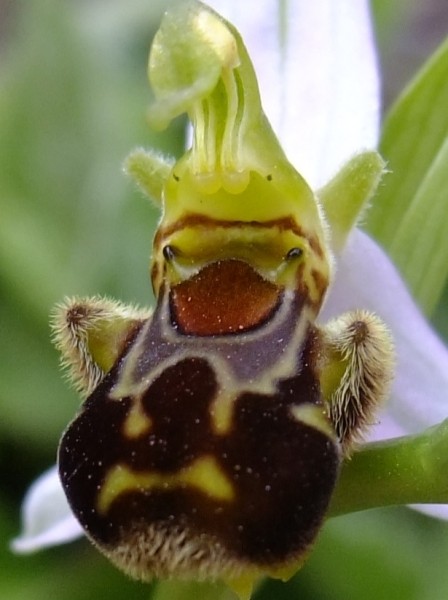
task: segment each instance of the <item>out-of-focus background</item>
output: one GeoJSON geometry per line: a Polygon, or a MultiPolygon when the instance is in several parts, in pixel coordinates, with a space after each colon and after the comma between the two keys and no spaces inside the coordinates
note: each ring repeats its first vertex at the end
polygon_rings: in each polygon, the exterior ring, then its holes
{"type": "MultiPolygon", "coordinates": [[[[55,303],[67,295],[107,294],[123,301],[145,304],[153,302],[147,271],[153,229],[158,215],[150,203],[139,195],[121,173],[122,160],[134,146],[156,147],[168,153],[179,154],[183,146],[183,121],[157,136],[146,125],[145,112],[150,96],[145,74],[148,49],[165,3],[161,0],[0,0],[0,600],[87,600],[93,598],[149,599],[151,587],[126,580],[84,540],[27,557],[12,556],[7,543],[20,529],[20,500],[31,481],[54,462],[59,435],[78,408],[78,398],[60,376],[57,355],[49,340],[48,314],[55,303]]],[[[309,564],[287,585],[269,582],[258,592],[256,599],[345,600],[349,599],[438,600],[448,599],[448,525],[404,508],[393,508],[334,519],[327,524],[309,564]]],[[[384,99],[386,108],[448,32],[448,5],[445,0],[375,0],[373,4],[384,80],[384,99]]],[[[434,316],[438,329],[448,337],[448,293],[434,316]]]]}

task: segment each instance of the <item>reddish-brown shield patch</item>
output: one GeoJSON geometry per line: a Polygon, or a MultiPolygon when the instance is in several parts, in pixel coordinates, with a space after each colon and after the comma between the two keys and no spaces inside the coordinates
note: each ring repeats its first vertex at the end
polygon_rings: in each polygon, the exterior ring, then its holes
{"type": "Polygon", "coordinates": [[[230,259],[211,263],[191,278],[175,286],[171,293],[171,307],[173,319],[183,332],[187,334],[204,336],[243,332],[263,324],[278,307],[282,291],[280,287],[265,279],[248,264],[240,260],[230,259]]]}

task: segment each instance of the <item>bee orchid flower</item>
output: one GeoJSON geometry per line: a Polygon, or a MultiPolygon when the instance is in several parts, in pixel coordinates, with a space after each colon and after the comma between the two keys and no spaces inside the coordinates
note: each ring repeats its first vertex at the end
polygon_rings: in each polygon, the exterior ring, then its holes
{"type": "MultiPolygon", "coordinates": [[[[344,0],[335,8],[331,0],[318,0],[312,3],[301,1],[284,4],[271,0],[258,1],[256,10],[250,11],[247,4],[215,0],[209,4],[239,29],[254,63],[264,109],[289,159],[312,188],[324,198],[330,186],[338,184],[338,172],[354,155],[377,148],[379,136],[380,94],[377,63],[367,1],[353,2],[344,0]]],[[[384,465],[400,456],[404,467],[427,440],[418,436],[422,431],[443,421],[448,413],[448,351],[428,324],[386,252],[370,237],[360,229],[355,228],[347,238],[335,236],[336,275],[320,318],[325,321],[343,312],[359,308],[368,309],[379,315],[391,330],[397,352],[395,376],[390,400],[379,415],[366,440],[374,443],[356,453],[342,472],[341,485],[331,509],[334,514],[395,503],[447,502],[448,498],[432,488],[426,493],[414,493],[406,482],[400,487],[406,491],[401,496],[395,485],[401,486],[384,475],[384,494],[375,494],[363,504],[349,499],[350,492],[344,495],[343,485],[363,485],[358,465],[370,460],[384,465]],[[412,436],[407,446],[400,436],[412,436]],[[405,445],[408,451],[408,460],[402,456],[405,445]],[[383,442],[397,437],[396,443],[383,442]]],[[[14,551],[24,553],[71,541],[82,535],[82,529],[72,514],[61,486],[56,468],[52,468],[35,482],[29,491],[23,505],[23,532],[12,544],[14,551]]],[[[443,518],[448,517],[446,505],[427,505],[426,510],[443,518]]],[[[433,437],[443,453],[444,430],[438,429],[433,437]]]]}

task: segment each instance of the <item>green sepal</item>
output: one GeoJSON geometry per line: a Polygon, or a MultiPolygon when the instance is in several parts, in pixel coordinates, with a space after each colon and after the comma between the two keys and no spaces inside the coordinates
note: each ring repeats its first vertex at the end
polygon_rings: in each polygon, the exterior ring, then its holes
{"type": "Polygon", "coordinates": [[[448,276],[448,165],[448,39],[431,58],[393,106],[385,121],[380,147],[381,153],[387,161],[391,173],[387,179],[387,184],[381,188],[369,214],[366,224],[369,232],[383,245],[399,268],[418,302],[428,314],[432,311],[440,296],[448,276]]]}
{"type": "Polygon", "coordinates": [[[370,200],[376,191],[385,170],[385,163],[379,154],[373,150],[356,155],[343,166],[343,168],[316,194],[320,200],[330,227],[332,250],[336,253],[340,252],[343,248],[350,232],[359,221],[370,200]]]}

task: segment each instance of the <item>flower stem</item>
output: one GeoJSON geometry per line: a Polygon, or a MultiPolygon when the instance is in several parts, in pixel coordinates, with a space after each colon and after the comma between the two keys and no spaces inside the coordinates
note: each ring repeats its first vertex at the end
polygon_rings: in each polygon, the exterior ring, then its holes
{"type": "Polygon", "coordinates": [[[439,424],[426,430],[421,434],[372,443],[365,446],[344,464],[330,508],[329,516],[333,516],[378,507],[403,504],[428,503],[448,503],[448,419],[439,424]]]}

